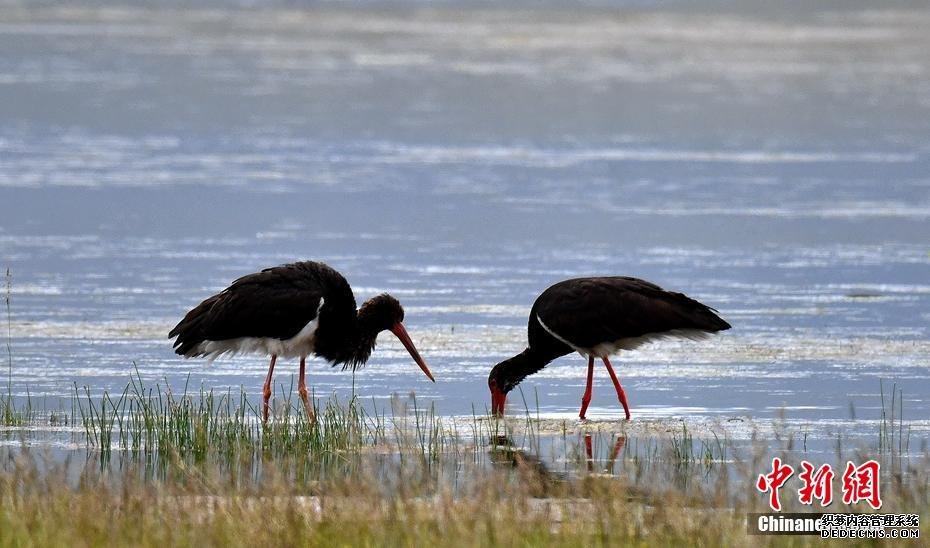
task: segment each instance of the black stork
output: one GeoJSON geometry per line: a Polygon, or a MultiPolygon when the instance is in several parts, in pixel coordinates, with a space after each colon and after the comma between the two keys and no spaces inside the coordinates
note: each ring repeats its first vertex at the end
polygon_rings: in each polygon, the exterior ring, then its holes
{"type": "Polygon", "coordinates": [[[610,356],[622,350],[632,350],[647,342],[668,337],[682,337],[696,340],[706,338],[709,334],[731,328],[729,324],[717,315],[715,310],[683,294],[667,291],[652,283],[632,277],[593,277],[566,280],[552,285],[537,298],[531,310],[528,323],[528,348],[515,356],[499,363],[491,370],[488,380],[493,415],[503,416],[507,394],[527,376],[540,370],[555,359],[576,351],[588,358],[587,383],[579,415],[583,421],[591,397],[595,357],[604,361],[628,420],[630,413],[625,393],[609,361],[610,356]]]}
{"type": "Polygon", "coordinates": [[[191,310],[169,333],[169,338],[177,337],[173,345],[177,354],[187,357],[208,357],[211,361],[222,354],[255,353],[270,355],[270,365],[263,389],[263,417],[267,422],[273,370],[278,357],[300,357],[298,391],[309,417],[313,418],[313,408],[309,401],[305,380],[305,362],[308,355],[320,356],[335,365],[355,369],[367,361],[375,345],[378,333],[388,329],[400,340],[415,361],[432,382],[434,377],[412,342],[403,324],[404,311],[397,299],[386,293],[373,297],[356,310],[356,301],[349,284],[339,272],[320,262],[305,261],[277,266],[241,277],[221,292],[208,298],[191,310]]]}

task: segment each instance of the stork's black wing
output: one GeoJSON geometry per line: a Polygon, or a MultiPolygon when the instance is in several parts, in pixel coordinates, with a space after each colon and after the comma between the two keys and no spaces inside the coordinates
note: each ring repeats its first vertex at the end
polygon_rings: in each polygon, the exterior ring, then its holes
{"type": "Polygon", "coordinates": [[[200,343],[206,340],[218,341],[243,337],[264,337],[287,339],[292,337],[317,316],[321,300],[325,302],[323,309],[343,314],[354,314],[356,305],[351,289],[346,281],[339,273],[322,263],[300,262],[270,268],[238,279],[222,292],[207,299],[188,313],[168,335],[178,337],[173,346],[178,354],[187,355],[200,343]]]}
{"type": "Polygon", "coordinates": [[[713,309],[680,293],[667,291],[654,284],[633,277],[599,277],[567,280],[553,285],[541,294],[534,305],[533,312],[549,330],[576,347],[588,348],[622,339],[682,329],[694,329],[711,332],[729,329],[730,325],[718,316],[713,309]]]}

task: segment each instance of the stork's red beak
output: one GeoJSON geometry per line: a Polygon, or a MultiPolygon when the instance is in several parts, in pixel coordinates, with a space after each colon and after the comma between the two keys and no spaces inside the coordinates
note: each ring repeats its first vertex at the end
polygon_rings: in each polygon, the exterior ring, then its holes
{"type": "Polygon", "coordinates": [[[417,364],[431,381],[436,382],[429,368],[415,347],[402,323],[396,322],[390,330],[402,343],[417,364]]]}
{"type": "Polygon", "coordinates": [[[497,387],[495,383],[490,386],[491,394],[491,411],[493,416],[499,417],[503,417],[506,403],[506,394],[497,387]]]}

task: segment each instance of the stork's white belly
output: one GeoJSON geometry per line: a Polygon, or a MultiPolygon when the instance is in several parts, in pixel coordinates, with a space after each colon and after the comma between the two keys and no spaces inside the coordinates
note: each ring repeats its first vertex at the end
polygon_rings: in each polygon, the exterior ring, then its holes
{"type": "Polygon", "coordinates": [[[679,338],[684,338],[692,340],[703,340],[709,338],[712,333],[697,329],[677,329],[661,332],[650,333],[637,337],[627,337],[601,343],[593,347],[579,347],[558,334],[548,327],[537,315],[537,319],[545,331],[561,342],[572,348],[583,356],[591,355],[602,358],[610,356],[617,353],[621,350],[633,350],[649,342],[666,339],[679,338]]]}

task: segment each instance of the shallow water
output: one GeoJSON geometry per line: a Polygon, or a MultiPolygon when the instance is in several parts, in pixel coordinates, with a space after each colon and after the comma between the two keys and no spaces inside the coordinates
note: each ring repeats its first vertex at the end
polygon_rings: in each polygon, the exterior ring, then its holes
{"type": "MultiPolygon", "coordinates": [[[[385,335],[368,365],[354,375],[314,362],[309,375],[317,396],[356,394],[385,406],[392,394],[412,393],[444,414],[468,418],[488,405],[486,376],[490,366],[524,348],[526,315],[535,296],[555,280],[590,274],[635,275],[688,294],[720,310],[735,328],[706,342],[662,342],[619,357],[615,362],[642,428],[684,418],[694,427],[718,420],[736,436],[750,423],[764,432],[783,420],[826,441],[838,432],[874,445],[881,416],[880,386],[901,388],[915,449],[930,429],[930,151],[929,9],[900,3],[873,9],[845,4],[824,12],[800,8],[731,12],[715,3],[675,6],[496,8],[455,2],[438,7],[388,3],[369,7],[235,8],[206,2],[193,9],[70,3],[67,8],[11,2],[0,8],[0,265],[11,270],[9,337],[13,393],[51,410],[68,408],[75,386],[119,392],[136,365],[145,382],[246,391],[257,398],[266,366],[264,358],[238,357],[207,364],[175,357],[165,334],[186,310],[246,272],[297,259],[324,260],[345,274],[360,300],[388,290],[405,304],[409,331],[438,378],[429,384],[396,341],[385,335]]],[[[576,415],[584,381],[583,358],[568,355],[521,384],[530,412],[559,423],[576,415]]],[[[604,421],[622,416],[606,374],[599,370],[589,416],[604,421]]],[[[286,388],[296,366],[283,364],[276,378],[286,388]]],[[[514,392],[511,412],[522,413],[523,400],[514,392]]]]}

